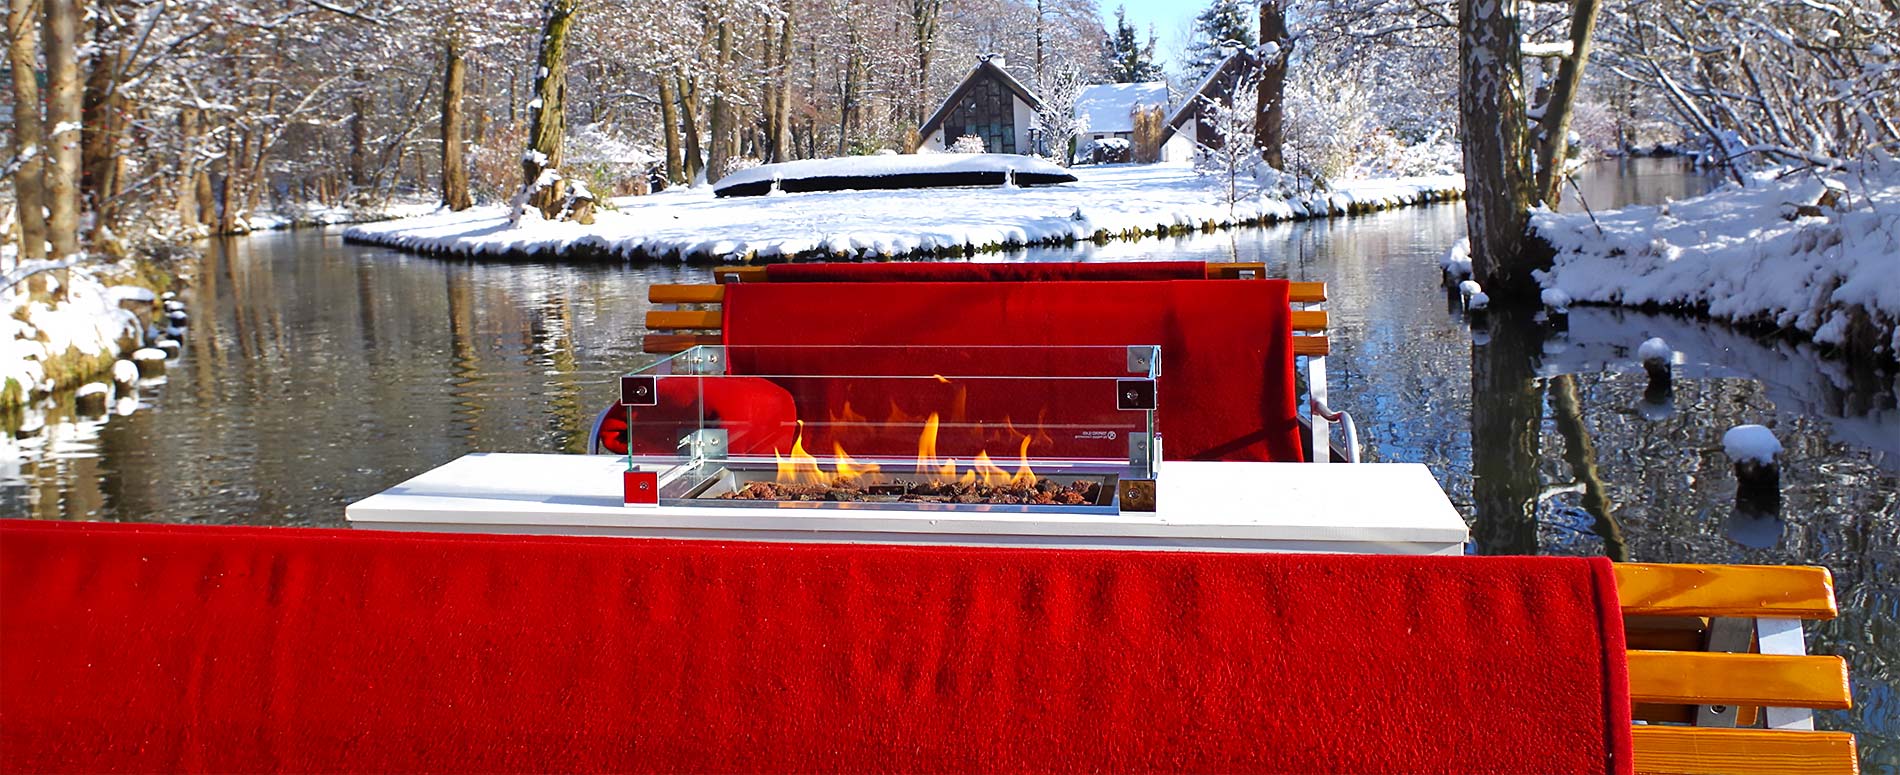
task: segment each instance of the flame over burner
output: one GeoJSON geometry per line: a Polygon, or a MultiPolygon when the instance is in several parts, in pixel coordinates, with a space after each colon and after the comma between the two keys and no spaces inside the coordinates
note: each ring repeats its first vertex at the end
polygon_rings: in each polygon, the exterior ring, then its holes
{"type": "MultiPolygon", "coordinates": [[[[938,458],[937,441],[940,420],[939,415],[933,412],[926,419],[919,437],[915,469],[916,480],[932,482],[952,482],[996,486],[1011,485],[1034,486],[1038,480],[1028,461],[1028,454],[1033,438],[1021,433],[1017,468],[1013,473],[996,464],[986,451],[980,451],[968,468],[959,473],[960,466],[955,458],[938,458]]],[[[831,470],[827,471],[803,446],[804,423],[800,420],[789,456],[781,456],[775,451],[777,483],[789,483],[863,486],[882,483],[886,480],[879,464],[854,459],[838,444],[834,443],[831,470]]]]}

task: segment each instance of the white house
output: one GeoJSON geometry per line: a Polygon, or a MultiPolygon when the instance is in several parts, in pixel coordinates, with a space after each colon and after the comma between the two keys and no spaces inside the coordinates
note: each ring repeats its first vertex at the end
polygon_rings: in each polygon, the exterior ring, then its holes
{"type": "MultiPolygon", "coordinates": [[[[1125,140],[1133,144],[1134,112],[1158,108],[1166,112],[1169,105],[1169,92],[1165,82],[1099,84],[1086,87],[1078,97],[1076,111],[1079,118],[1086,121],[1082,147],[1086,148],[1092,142],[1111,139],[1125,140]]],[[[1192,140],[1177,133],[1167,133],[1169,140],[1162,145],[1160,162],[1189,161],[1194,153],[1192,140]]]]}

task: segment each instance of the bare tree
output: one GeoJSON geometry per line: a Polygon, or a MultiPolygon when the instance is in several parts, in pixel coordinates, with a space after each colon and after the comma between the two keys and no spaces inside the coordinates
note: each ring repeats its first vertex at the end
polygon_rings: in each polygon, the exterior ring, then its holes
{"type": "MultiPolygon", "coordinates": [[[[47,85],[45,121],[52,127],[46,138],[50,145],[50,162],[45,169],[48,237],[51,245],[50,257],[65,260],[77,257],[81,251],[78,234],[81,121],[81,85],[78,77],[77,56],[79,43],[77,33],[79,12],[76,0],[44,0],[47,85]]],[[[59,294],[62,299],[66,289],[66,275],[61,271],[59,294]]]]}
{"type": "Polygon", "coordinates": [[[1259,7],[1260,35],[1259,53],[1261,73],[1257,97],[1256,138],[1265,162],[1276,170],[1284,170],[1286,166],[1284,157],[1285,131],[1285,88],[1288,68],[1294,44],[1294,38],[1288,26],[1286,14],[1288,0],[1261,0],[1259,7]]]}
{"type": "MultiPolygon", "coordinates": [[[[13,118],[14,152],[17,165],[14,171],[16,199],[21,241],[19,256],[21,260],[36,260],[45,257],[46,231],[42,191],[43,148],[36,66],[38,43],[38,3],[34,0],[11,0],[8,13],[9,59],[14,90],[13,118]]],[[[29,278],[29,291],[36,294],[43,291],[43,278],[36,276],[29,278]]]]}
{"type": "Polygon", "coordinates": [[[525,202],[551,218],[559,212],[565,197],[566,184],[559,176],[565,127],[565,109],[568,36],[581,0],[548,0],[544,7],[543,28],[537,61],[538,69],[534,82],[534,99],[529,103],[530,117],[527,146],[521,161],[525,202]]]}

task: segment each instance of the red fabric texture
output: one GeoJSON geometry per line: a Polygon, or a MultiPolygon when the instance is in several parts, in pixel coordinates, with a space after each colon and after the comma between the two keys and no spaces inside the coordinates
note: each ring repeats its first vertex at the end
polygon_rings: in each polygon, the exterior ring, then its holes
{"type": "Polygon", "coordinates": [[[885,262],[857,263],[835,262],[770,264],[765,268],[768,282],[864,282],[917,281],[950,282],[1087,280],[1104,281],[1200,279],[1205,277],[1205,261],[1142,261],[1138,262],[1070,263],[970,263],[936,262],[899,263],[885,262]]]}
{"type": "MultiPolygon", "coordinates": [[[[744,283],[728,285],[722,326],[727,346],[759,345],[1161,345],[1158,418],[1166,459],[1296,462],[1302,458],[1297,417],[1287,280],[1175,280],[1107,282],[1075,281],[959,283],[744,283]]],[[[735,352],[729,366],[734,374],[773,374],[794,366],[802,373],[850,374],[864,356],[840,349],[830,354],[799,351],[774,360],[767,351],[735,352]]],[[[1042,411],[1073,412],[1061,382],[1025,387],[1004,406],[970,407],[992,418],[1008,412],[1019,422],[1042,411]]],[[[947,372],[936,354],[922,351],[910,370],[923,374],[947,372]]],[[[1058,356],[1036,362],[1051,376],[1083,376],[1058,356]]],[[[840,405],[813,406],[802,400],[798,408],[804,419],[842,413],[840,405]]]]}
{"type": "Polygon", "coordinates": [[[1608,562],[1600,559],[1399,557],[774,544],[509,536],[463,536],[300,529],[2,523],[0,542],[0,770],[11,772],[1098,772],[1629,773],[1629,721],[1619,614],[1608,562]]]}

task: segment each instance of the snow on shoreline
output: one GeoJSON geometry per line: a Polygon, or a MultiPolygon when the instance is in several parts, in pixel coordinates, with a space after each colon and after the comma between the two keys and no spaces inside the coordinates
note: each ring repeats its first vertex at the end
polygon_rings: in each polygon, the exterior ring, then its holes
{"type": "Polygon", "coordinates": [[[1900,353],[1900,173],[1868,174],[1844,174],[1827,181],[1805,172],[1780,181],[1760,174],[1745,188],[1731,184],[1705,195],[1658,206],[1636,206],[1590,215],[1541,213],[1533,217],[1534,228],[1557,248],[1554,267],[1538,276],[1546,288],[1560,288],[1578,301],[1636,306],[1650,305],[1695,309],[1731,323],[1760,324],[1801,331],[1824,345],[1863,346],[1891,358],[1900,353]],[[1838,206],[1813,207],[1830,185],[1845,189],[1838,206]]]}
{"type": "MultiPolygon", "coordinates": [[[[136,342],[142,327],[136,314],[121,307],[121,300],[149,300],[150,292],[141,288],[105,285],[83,267],[70,270],[66,301],[53,305],[29,299],[24,284],[0,291],[0,404],[19,401],[55,389],[56,370],[48,368],[50,360],[73,356],[98,358],[120,354],[124,342],[136,342]]],[[[49,272],[43,279],[51,286],[57,279],[49,272]]]]}
{"type": "Polygon", "coordinates": [[[1207,182],[1183,165],[1119,165],[1074,169],[1078,183],[1030,188],[966,188],[828,192],[717,200],[704,188],[615,200],[619,210],[598,213],[595,225],[525,220],[519,228],[509,228],[505,207],[485,207],[351,227],[343,233],[347,240],[433,254],[509,257],[537,256],[729,262],[817,257],[901,258],[1006,248],[1335,215],[1459,198],[1464,188],[1461,175],[1347,182],[1330,192],[1294,199],[1248,199],[1229,207],[1216,201],[1207,182]]]}

